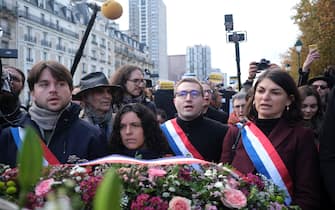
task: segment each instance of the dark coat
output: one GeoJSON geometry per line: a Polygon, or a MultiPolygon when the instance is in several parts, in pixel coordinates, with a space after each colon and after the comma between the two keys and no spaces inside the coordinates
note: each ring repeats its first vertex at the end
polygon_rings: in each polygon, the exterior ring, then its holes
{"type": "Polygon", "coordinates": [[[209,106],[206,113],[203,115],[206,117],[217,121],[224,124],[227,124],[228,118],[229,117],[227,113],[226,112],[217,110],[211,106],[209,106]]]}
{"type": "MultiPolygon", "coordinates": [[[[107,142],[100,129],[78,118],[78,116],[80,109],[79,105],[73,104],[63,112],[58,121],[56,127],[49,143],[47,146],[60,162],[61,163],[67,163],[69,158],[74,158],[91,160],[108,155],[107,142]]],[[[15,167],[16,163],[16,158],[17,148],[9,128],[5,128],[0,134],[0,162],[15,167]]],[[[41,134],[36,123],[31,120],[29,114],[26,114],[20,126],[25,127],[29,125],[33,127],[41,137],[41,134]]]]}
{"type": "MultiPolygon", "coordinates": [[[[292,204],[299,205],[303,210],[312,209],[320,209],[320,174],[318,158],[318,153],[313,139],[314,135],[312,130],[299,126],[290,127],[282,118],[274,128],[268,137],[271,141],[287,168],[291,177],[293,184],[293,189],[292,204]]],[[[251,173],[256,173],[255,168],[244,148],[241,138],[238,143],[234,157],[232,153],[232,146],[236,139],[238,132],[238,128],[232,125],[229,129],[224,141],[223,150],[221,160],[224,163],[228,163],[244,174],[251,173]]]]}
{"type": "Polygon", "coordinates": [[[335,126],[335,87],[333,87],[329,96],[327,108],[322,126],[322,130],[319,137],[320,145],[320,156],[321,170],[324,182],[324,185],[329,194],[334,206],[335,204],[335,178],[334,180],[335,174],[335,134],[334,130],[335,126]]]}

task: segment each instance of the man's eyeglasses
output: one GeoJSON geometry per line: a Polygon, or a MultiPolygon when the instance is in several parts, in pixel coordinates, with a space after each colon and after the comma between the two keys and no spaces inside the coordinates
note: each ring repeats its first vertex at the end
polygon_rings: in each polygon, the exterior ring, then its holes
{"type": "Polygon", "coordinates": [[[201,96],[201,92],[197,90],[185,91],[184,89],[183,91],[177,92],[175,94],[176,97],[179,97],[184,99],[186,98],[189,93],[191,97],[193,99],[200,97],[198,96],[201,96]]]}
{"type": "Polygon", "coordinates": [[[207,90],[204,90],[204,94],[208,93],[209,94],[213,94],[213,90],[209,90],[211,89],[207,90]]]}
{"type": "Polygon", "coordinates": [[[143,79],[137,79],[129,80],[131,79],[127,80],[130,81],[137,85],[144,84],[147,82],[143,79]]]}
{"type": "Polygon", "coordinates": [[[328,86],[322,85],[313,85],[312,86],[314,89],[318,89],[319,88],[323,90],[327,88],[328,88],[328,86]]]}

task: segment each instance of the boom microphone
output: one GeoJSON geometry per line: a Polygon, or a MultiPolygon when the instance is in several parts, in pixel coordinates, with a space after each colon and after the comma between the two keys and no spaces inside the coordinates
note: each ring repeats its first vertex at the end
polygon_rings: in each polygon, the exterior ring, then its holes
{"type": "Polygon", "coordinates": [[[71,0],[71,3],[77,4],[81,4],[85,3],[91,8],[93,8],[98,7],[98,8],[106,18],[114,20],[122,16],[123,10],[121,4],[114,0],[106,0],[105,2],[101,2],[93,0],[71,0]]]}
{"type": "Polygon", "coordinates": [[[119,18],[122,14],[122,7],[119,3],[114,0],[108,0],[103,3],[92,0],[80,0],[82,1],[75,0],[71,0],[71,4],[82,3],[86,3],[87,5],[93,9],[93,13],[90,19],[86,29],[80,45],[78,50],[75,56],[73,64],[71,68],[71,75],[73,76],[76,70],[78,64],[83,53],[84,48],[88,37],[91,30],[95,21],[96,17],[98,11],[101,10],[104,16],[108,18],[113,20],[119,18]]]}
{"type": "Polygon", "coordinates": [[[113,0],[107,0],[102,4],[101,9],[102,14],[109,19],[111,19],[113,20],[118,18],[121,17],[121,16],[123,12],[122,6],[117,2],[113,0]]]}

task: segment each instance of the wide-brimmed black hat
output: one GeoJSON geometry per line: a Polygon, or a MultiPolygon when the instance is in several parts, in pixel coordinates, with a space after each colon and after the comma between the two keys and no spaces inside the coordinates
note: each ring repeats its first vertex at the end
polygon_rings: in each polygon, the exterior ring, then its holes
{"type": "Polygon", "coordinates": [[[307,81],[309,82],[306,84],[311,85],[312,85],[312,83],[316,81],[321,80],[326,82],[329,88],[332,88],[333,84],[333,80],[329,77],[323,75],[319,75],[319,76],[314,77],[307,81]]]}
{"type": "Polygon", "coordinates": [[[81,78],[79,85],[79,92],[72,96],[72,99],[77,100],[81,100],[82,97],[84,93],[95,88],[103,87],[107,87],[110,88],[111,92],[113,97],[117,97],[121,95],[123,91],[121,87],[122,86],[114,85],[110,85],[106,77],[103,72],[94,72],[90,73],[81,78]]]}

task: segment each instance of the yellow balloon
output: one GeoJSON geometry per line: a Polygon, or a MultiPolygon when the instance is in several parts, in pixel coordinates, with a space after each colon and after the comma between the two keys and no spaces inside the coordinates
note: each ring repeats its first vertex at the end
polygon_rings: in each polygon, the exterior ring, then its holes
{"type": "Polygon", "coordinates": [[[117,2],[114,0],[107,0],[102,4],[101,9],[102,14],[109,19],[113,19],[113,20],[118,18],[122,15],[123,11],[121,4],[117,2]]]}

